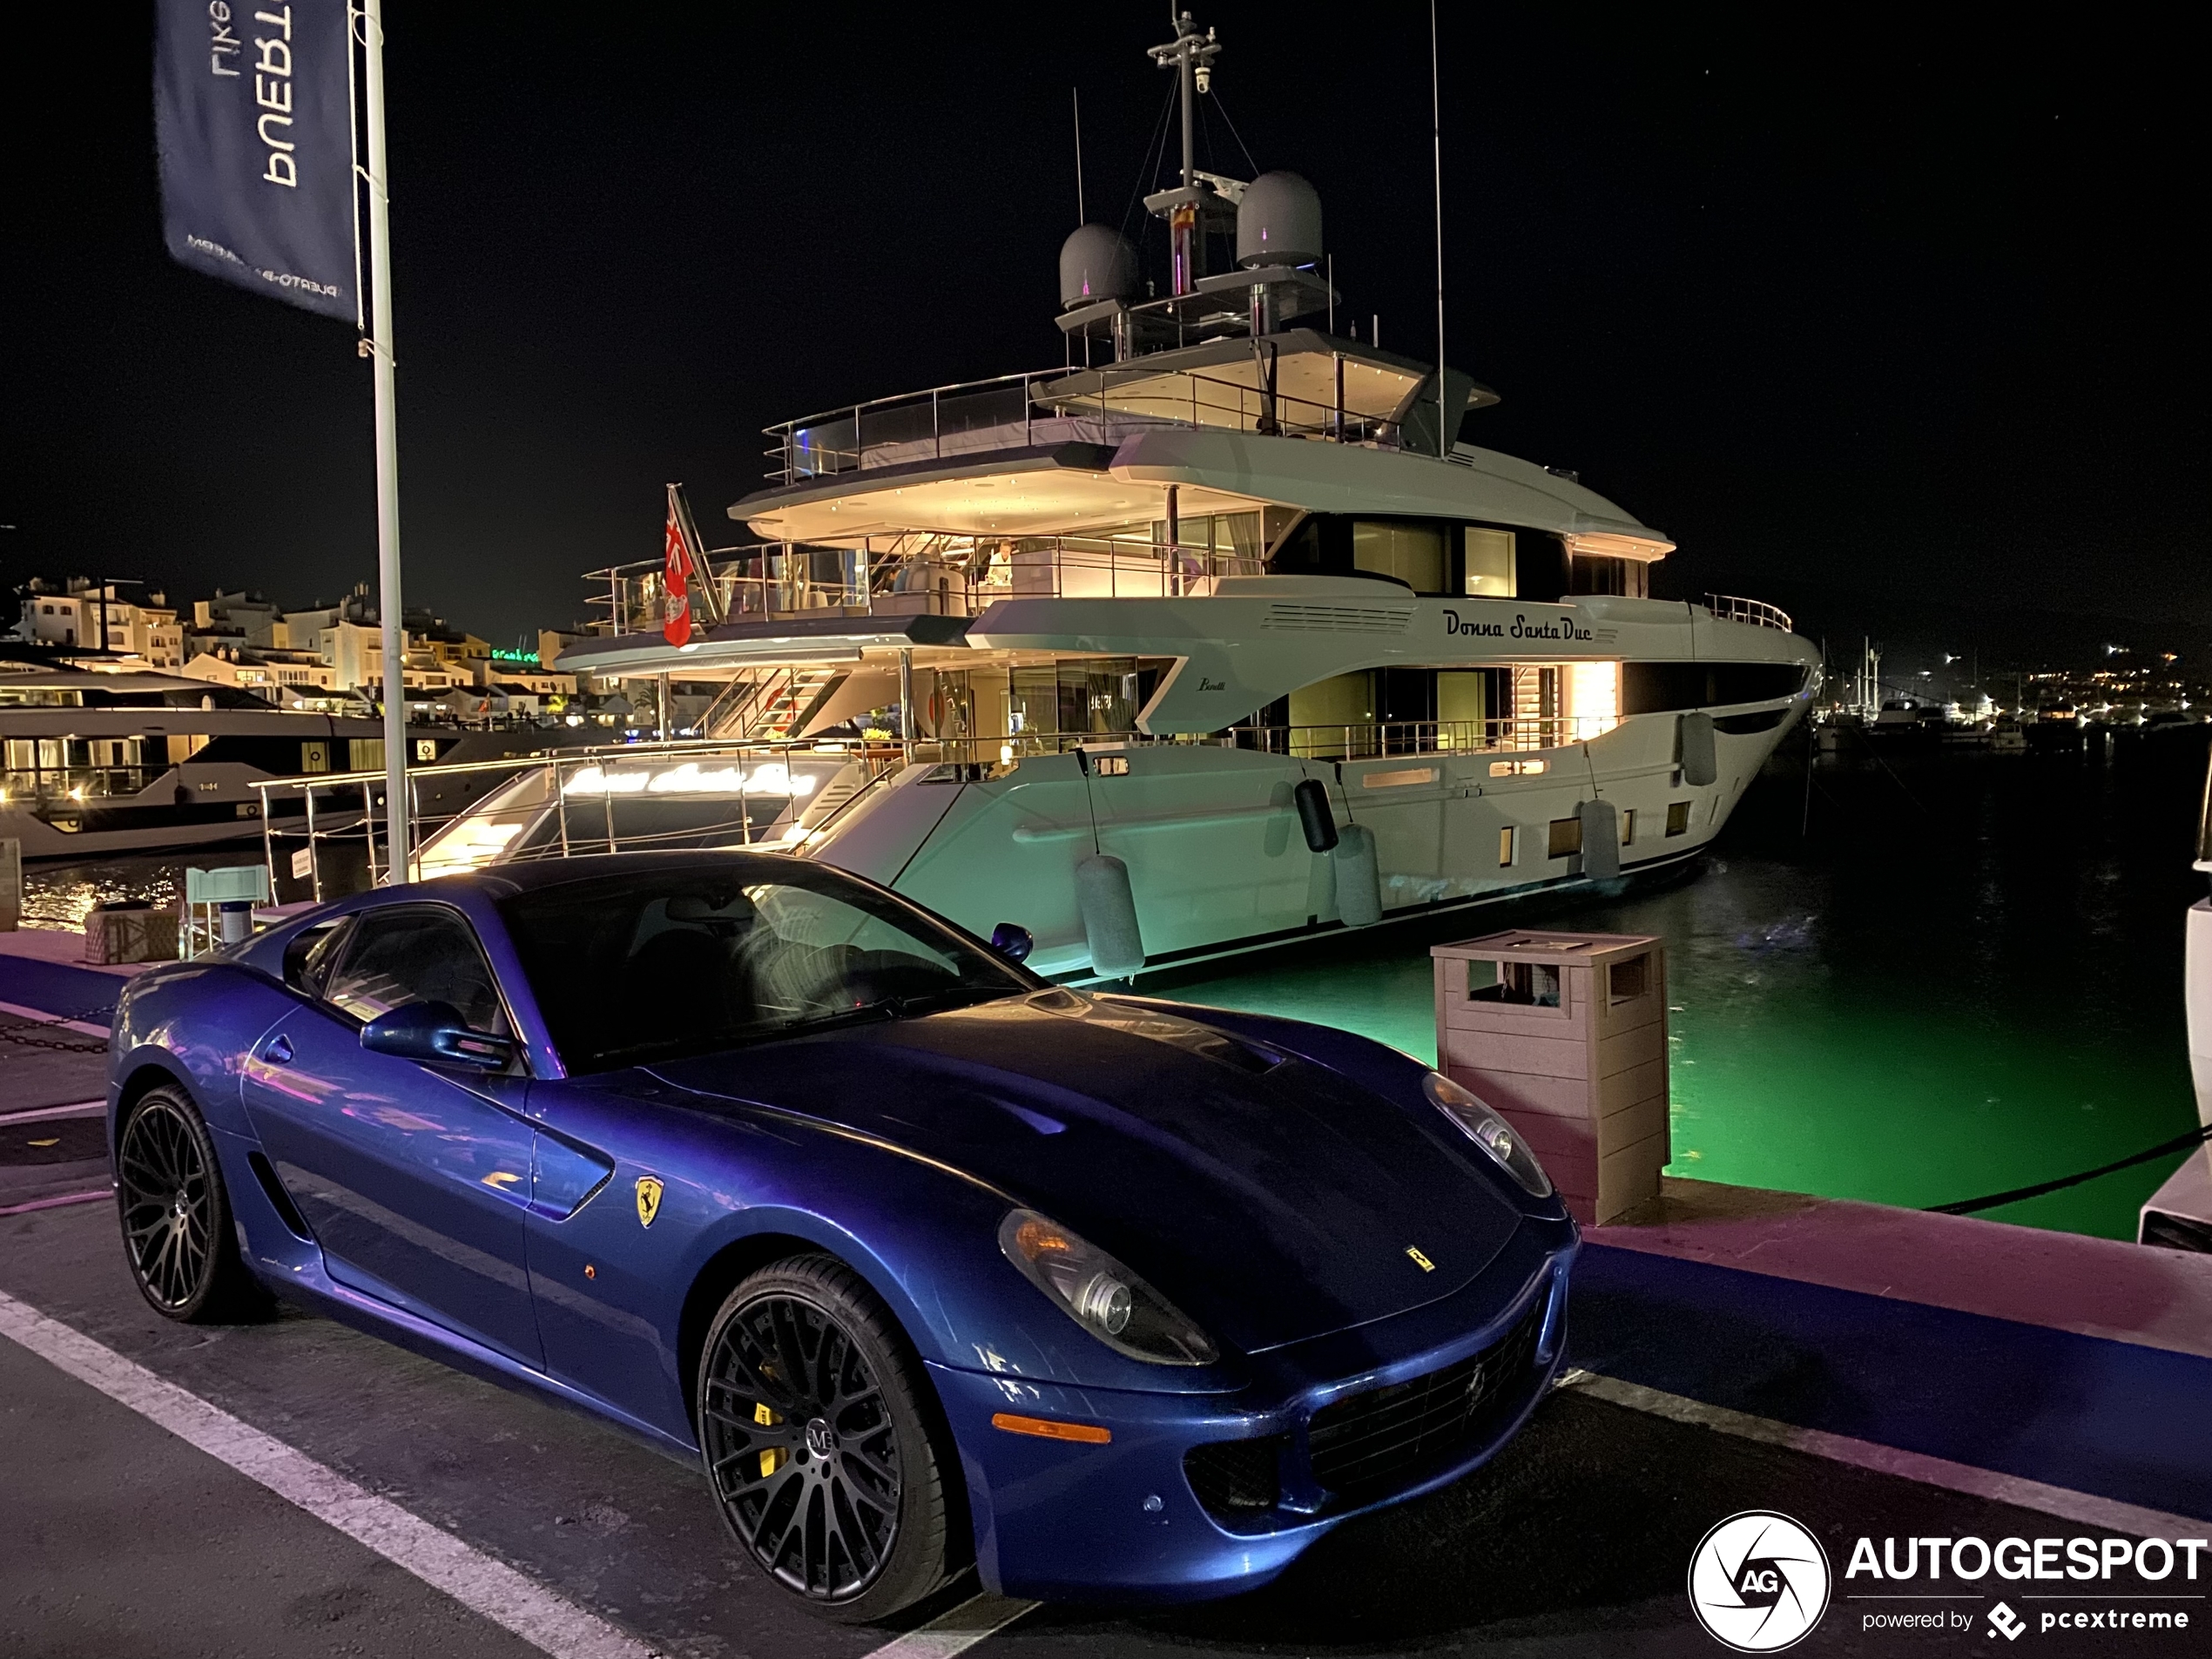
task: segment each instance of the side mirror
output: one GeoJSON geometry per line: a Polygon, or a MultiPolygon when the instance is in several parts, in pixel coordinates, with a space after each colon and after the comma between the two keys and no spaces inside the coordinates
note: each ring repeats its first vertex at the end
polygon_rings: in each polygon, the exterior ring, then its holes
{"type": "Polygon", "coordinates": [[[366,1049],[426,1064],[462,1066],[488,1070],[503,1070],[513,1060],[516,1046],[510,1039],[471,1029],[453,1005],[435,1001],[408,1004],[388,1011],[368,1022],[361,1032],[361,1044],[366,1049]]]}
{"type": "Polygon", "coordinates": [[[1028,929],[1011,922],[1001,922],[995,927],[989,941],[992,949],[1011,961],[1018,964],[1024,961],[1034,949],[1034,937],[1028,929]]]}

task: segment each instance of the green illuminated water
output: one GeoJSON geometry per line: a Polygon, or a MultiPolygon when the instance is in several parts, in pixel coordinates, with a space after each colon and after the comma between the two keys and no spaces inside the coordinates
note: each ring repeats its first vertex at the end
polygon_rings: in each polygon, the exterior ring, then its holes
{"type": "MultiPolygon", "coordinates": [[[[1802,745],[1758,779],[1699,874],[1611,896],[1541,899],[1412,922],[1143,982],[1157,994],[1336,1023],[1434,1060],[1430,943],[1529,924],[1663,936],[1670,974],[1673,1175],[1919,1207],[2006,1190],[2099,1165],[2179,1135],[2195,1125],[2182,1006],[2183,914],[2204,888],[2188,866],[2206,758],[2202,740],[2166,736],[2022,757],[1943,753],[1820,762],[1805,833],[1802,745]]],[[[2132,1238],[2138,1207],[2180,1162],[2179,1154],[1987,1213],[1997,1220],[2132,1238]]]]}

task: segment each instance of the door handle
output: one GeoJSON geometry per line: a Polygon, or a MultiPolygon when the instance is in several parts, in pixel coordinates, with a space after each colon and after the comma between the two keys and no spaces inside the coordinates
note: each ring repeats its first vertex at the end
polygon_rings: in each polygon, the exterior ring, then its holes
{"type": "Polygon", "coordinates": [[[263,1056],[269,1062],[279,1065],[288,1064],[293,1058],[293,1049],[286,1035],[279,1034],[264,1045],[263,1056]]]}

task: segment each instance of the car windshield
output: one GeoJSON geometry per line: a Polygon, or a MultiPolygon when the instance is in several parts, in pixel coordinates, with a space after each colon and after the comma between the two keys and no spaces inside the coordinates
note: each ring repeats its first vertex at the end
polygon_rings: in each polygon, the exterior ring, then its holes
{"type": "Polygon", "coordinates": [[[916,1014],[1031,992],[1039,982],[916,908],[820,865],[737,856],[725,864],[610,874],[518,894],[502,901],[501,912],[563,1062],[574,1075],[741,1046],[844,1024],[916,1014]]]}

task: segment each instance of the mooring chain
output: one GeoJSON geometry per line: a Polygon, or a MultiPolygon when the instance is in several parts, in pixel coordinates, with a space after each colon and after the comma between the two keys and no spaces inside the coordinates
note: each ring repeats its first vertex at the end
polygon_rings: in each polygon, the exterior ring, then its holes
{"type": "Polygon", "coordinates": [[[66,1037],[30,1036],[30,1032],[62,1029],[72,1022],[93,1023],[105,1022],[112,1014],[111,1008],[80,1011],[49,1021],[23,1020],[0,1026],[0,1042],[19,1046],[85,1054],[105,1052],[107,1040],[87,1034],[71,1033],[66,1037]]]}

